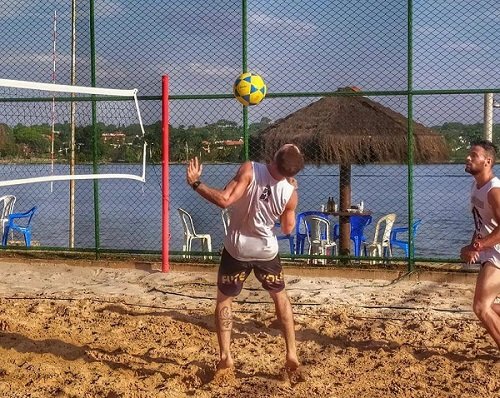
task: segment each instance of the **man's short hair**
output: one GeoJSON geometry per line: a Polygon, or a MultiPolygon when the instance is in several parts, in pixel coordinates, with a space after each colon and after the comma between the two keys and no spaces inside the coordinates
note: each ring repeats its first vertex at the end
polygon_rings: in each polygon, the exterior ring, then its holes
{"type": "Polygon", "coordinates": [[[292,144],[284,144],[276,153],[274,159],[277,168],[279,173],[285,177],[293,177],[304,168],[304,156],[296,145],[292,144]]]}
{"type": "Polygon", "coordinates": [[[481,140],[476,140],[471,143],[471,147],[474,146],[478,146],[482,147],[489,156],[493,159],[493,164],[496,160],[497,146],[490,141],[483,139],[479,139],[481,140]]]}

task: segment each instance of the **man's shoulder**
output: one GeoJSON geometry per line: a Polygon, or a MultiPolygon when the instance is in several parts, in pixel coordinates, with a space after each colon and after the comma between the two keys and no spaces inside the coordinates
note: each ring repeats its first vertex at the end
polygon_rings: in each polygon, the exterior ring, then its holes
{"type": "Polygon", "coordinates": [[[493,189],[499,189],[500,187],[500,178],[499,178],[496,176],[494,176],[490,181],[490,190],[493,189]]]}
{"type": "Polygon", "coordinates": [[[236,178],[242,179],[240,178],[244,177],[242,178],[252,179],[253,177],[254,170],[253,166],[253,162],[249,161],[246,161],[240,165],[236,178]]]}
{"type": "Polygon", "coordinates": [[[490,186],[487,193],[488,197],[488,199],[490,202],[490,204],[492,200],[496,206],[500,201],[500,179],[497,177],[495,177],[490,180],[490,186]]]}
{"type": "Polygon", "coordinates": [[[240,165],[240,170],[243,172],[252,172],[254,167],[254,162],[250,161],[246,161],[240,165]]]}

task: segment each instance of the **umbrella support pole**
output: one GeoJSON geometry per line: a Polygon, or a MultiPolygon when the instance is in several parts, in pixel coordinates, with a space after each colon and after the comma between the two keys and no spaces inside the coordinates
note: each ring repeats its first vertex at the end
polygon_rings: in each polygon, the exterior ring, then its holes
{"type": "MultiPolygon", "coordinates": [[[[340,179],[339,183],[340,201],[339,206],[342,213],[351,207],[351,164],[340,164],[340,179]]],[[[345,216],[341,216],[339,219],[339,254],[342,256],[350,256],[350,224],[349,217],[345,216]]],[[[344,259],[341,263],[348,263],[350,260],[344,259]]]]}

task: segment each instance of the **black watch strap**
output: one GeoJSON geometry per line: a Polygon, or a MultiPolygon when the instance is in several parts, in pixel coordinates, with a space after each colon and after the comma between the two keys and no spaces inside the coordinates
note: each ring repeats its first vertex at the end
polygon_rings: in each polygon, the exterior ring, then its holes
{"type": "Polygon", "coordinates": [[[195,190],[196,190],[199,186],[201,183],[202,182],[198,180],[196,181],[191,185],[194,191],[195,190]]]}

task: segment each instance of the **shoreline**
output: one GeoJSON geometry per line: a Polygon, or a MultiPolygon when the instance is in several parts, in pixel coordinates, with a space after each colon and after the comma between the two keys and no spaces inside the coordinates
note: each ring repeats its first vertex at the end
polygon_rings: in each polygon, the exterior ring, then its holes
{"type": "MultiPolygon", "coordinates": [[[[404,280],[417,282],[421,281],[432,282],[452,283],[475,284],[480,265],[447,264],[434,266],[426,265],[410,273],[402,269],[370,268],[331,266],[315,266],[294,264],[283,261],[283,268],[286,276],[291,276],[354,279],[373,279],[390,281],[394,282],[404,280]]],[[[141,270],[153,273],[161,273],[162,265],[161,260],[153,260],[145,258],[132,258],[126,259],[109,257],[100,259],[80,258],[35,258],[24,256],[0,256],[0,264],[15,264],[35,266],[61,266],[100,267],[114,269],[129,269],[141,270]]],[[[200,272],[217,273],[219,263],[184,262],[174,262],[169,262],[170,268],[170,272],[200,272]]]]}

